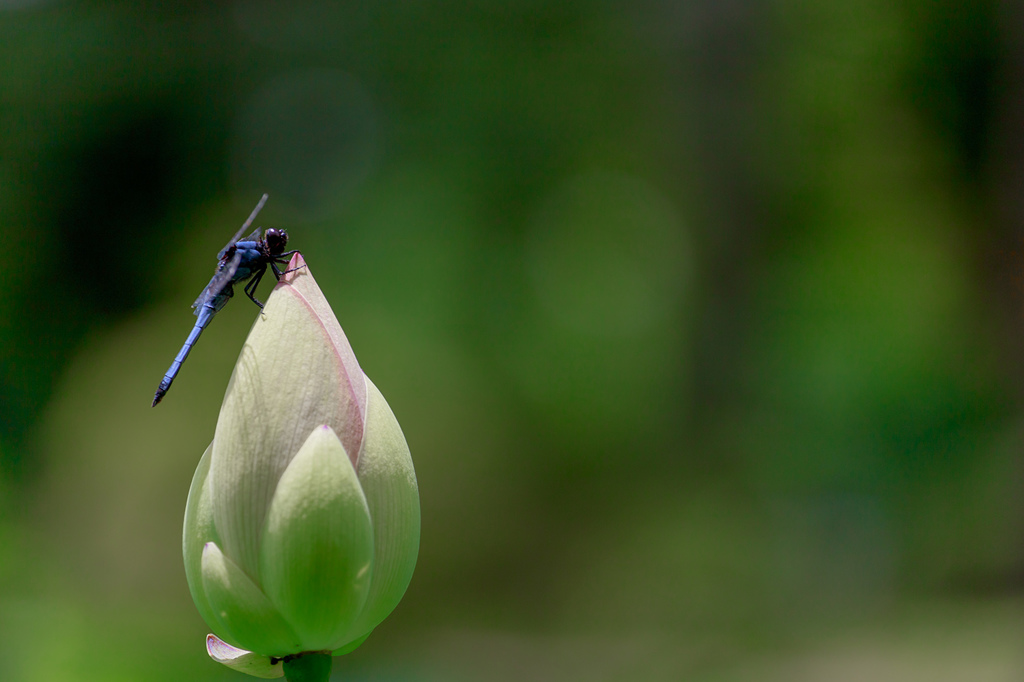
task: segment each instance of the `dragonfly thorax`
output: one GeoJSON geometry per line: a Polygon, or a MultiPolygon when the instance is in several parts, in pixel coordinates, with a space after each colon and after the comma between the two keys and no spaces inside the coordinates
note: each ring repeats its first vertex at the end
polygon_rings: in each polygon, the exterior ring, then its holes
{"type": "Polygon", "coordinates": [[[287,234],[285,230],[274,228],[270,228],[265,231],[264,238],[267,250],[270,255],[278,255],[284,252],[288,239],[287,234]]]}

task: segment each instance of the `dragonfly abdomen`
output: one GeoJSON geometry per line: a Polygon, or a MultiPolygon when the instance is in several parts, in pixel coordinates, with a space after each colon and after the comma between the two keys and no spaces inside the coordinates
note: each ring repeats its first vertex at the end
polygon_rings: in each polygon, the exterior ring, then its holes
{"type": "Polygon", "coordinates": [[[198,318],[187,338],[158,387],[153,400],[152,407],[157,405],[169,389],[180,369],[202,332],[209,324],[216,312],[225,305],[231,294],[230,288],[218,307],[216,301],[205,304],[195,311],[198,318]]]}

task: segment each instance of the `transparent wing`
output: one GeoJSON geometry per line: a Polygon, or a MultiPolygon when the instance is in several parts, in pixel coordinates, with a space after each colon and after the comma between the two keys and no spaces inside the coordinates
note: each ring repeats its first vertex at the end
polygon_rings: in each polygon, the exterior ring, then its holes
{"type": "MultiPolygon", "coordinates": [[[[268,194],[264,193],[248,218],[239,229],[218,255],[219,259],[223,257],[231,247],[231,246],[237,242],[242,235],[251,225],[255,218],[262,208],[268,198],[268,194]]],[[[258,234],[258,228],[254,234],[258,234]]]]}
{"type": "Polygon", "coordinates": [[[218,270],[192,306],[197,312],[206,302],[220,294],[223,290],[231,281],[236,273],[242,257],[242,253],[236,250],[230,259],[226,261],[222,261],[223,265],[218,270]]]}
{"type": "MultiPolygon", "coordinates": [[[[236,273],[241,260],[242,254],[236,250],[229,260],[225,261],[225,257],[243,234],[251,225],[267,200],[269,195],[264,193],[248,218],[239,229],[232,238],[218,254],[219,265],[216,273],[193,304],[192,306],[197,312],[206,302],[220,294],[231,281],[236,273]]],[[[258,240],[260,232],[258,227],[246,240],[258,240]]]]}

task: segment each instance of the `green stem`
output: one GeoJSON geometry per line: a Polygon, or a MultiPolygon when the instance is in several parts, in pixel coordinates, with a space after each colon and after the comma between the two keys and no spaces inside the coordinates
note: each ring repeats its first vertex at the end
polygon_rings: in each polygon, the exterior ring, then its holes
{"type": "Polygon", "coordinates": [[[332,658],[329,653],[319,652],[309,652],[286,659],[283,664],[285,679],[289,682],[326,682],[329,678],[332,665],[332,658]]]}

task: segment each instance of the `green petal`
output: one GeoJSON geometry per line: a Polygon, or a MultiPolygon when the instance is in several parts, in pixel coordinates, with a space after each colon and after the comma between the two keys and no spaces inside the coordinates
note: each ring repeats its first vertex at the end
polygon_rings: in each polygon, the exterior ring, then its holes
{"type": "Polygon", "coordinates": [[[359,458],[358,475],[371,515],[375,541],[374,568],[371,579],[370,593],[363,612],[348,634],[352,637],[367,634],[388,616],[400,601],[410,582],[417,559],[420,534],[420,509],[417,481],[410,452],[402,431],[392,411],[376,386],[366,377],[368,399],[366,432],[363,449],[359,458]]]}
{"type": "Polygon", "coordinates": [[[207,650],[210,657],[220,663],[239,672],[265,679],[278,678],[284,676],[284,668],[280,659],[272,662],[270,656],[264,656],[232,646],[210,633],[207,637],[207,650]]]}
{"type": "Polygon", "coordinates": [[[318,320],[345,369],[343,379],[346,383],[352,399],[360,415],[358,432],[346,432],[336,431],[347,451],[358,452],[360,448],[362,435],[362,424],[365,418],[367,397],[364,384],[361,380],[363,373],[349,342],[329,303],[318,286],[301,253],[294,255],[288,266],[289,273],[284,277],[278,287],[289,287],[291,293],[303,303],[318,320]]]}
{"type": "Polygon", "coordinates": [[[329,650],[340,644],[338,640],[359,614],[366,600],[373,557],[373,532],[365,499],[351,462],[340,440],[328,425],[313,430],[281,478],[267,517],[261,549],[260,573],[265,591],[300,636],[304,650],[329,650]]]}
{"type": "Polygon", "coordinates": [[[214,628],[223,639],[236,646],[267,656],[284,656],[302,651],[298,637],[274,606],[259,588],[232,560],[223,554],[217,545],[211,542],[205,545],[202,556],[202,569],[203,585],[216,621],[214,628]]]}
{"type": "Polygon", "coordinates": [[[331,656],[338,656],[345,655],[353,651],[363,644],[370,635],[370,633],[367,633],[359,638],[336,649],[331,652],[331,656]]]}
{"type": "Polygon", "coordinates": [[[273,291],[252,329],[238,359],[223,402],[215,433],[211,470],[215,522],[224,550],[248,573],[257,578],[260,535],[279,478],[313,429],[324,424],[331,426],[354,459],[358,454],[362,439],[366,401],[361,369],[333,313],[306,267],[301,267],[273,291]]]}
{"type": "Polygon", "coordinates": [[[217,622],[214,611],[208,600],[203,586],[201,565],[204,545],[209,542],[219,542],[213,522],[213,514],[209,488],[209,471],[212,448],[212,442],[203,455],[194,474],[187,501],[183,527],[183,553],[187,582],[198,611],[207,624],[213,627],[217,622]]]}

